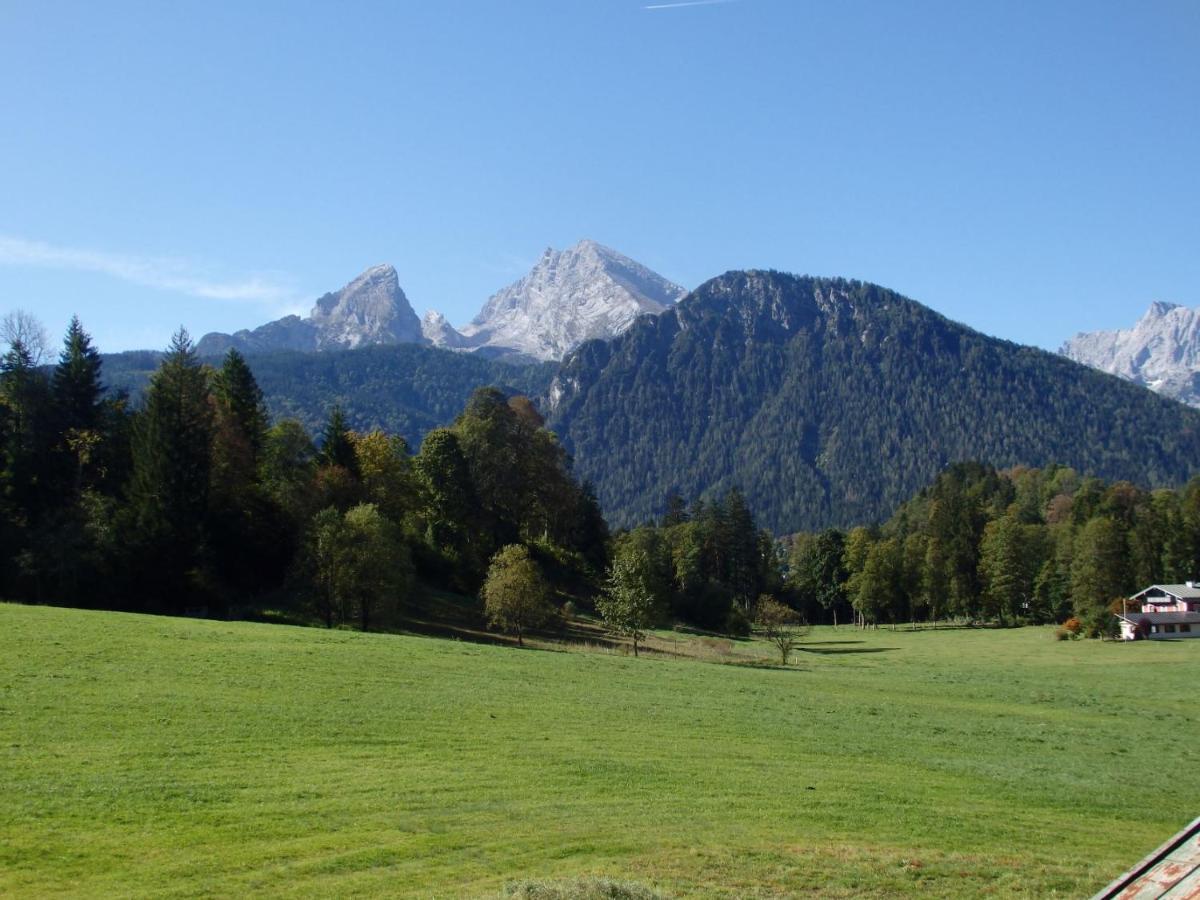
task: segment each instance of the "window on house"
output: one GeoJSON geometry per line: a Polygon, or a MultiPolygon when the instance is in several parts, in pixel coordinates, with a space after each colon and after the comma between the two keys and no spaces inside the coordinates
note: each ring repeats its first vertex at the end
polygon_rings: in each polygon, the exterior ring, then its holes
{"type": "Polygon", "coordinates": [[[1179,626],[1179,632],[1191,632],[1191,624],[1186,623],[1179,626]]]}
{"type": "Polygon", "coordinates": [[[1174,633],[1177,627],[1173,624],[1167,624],[1165,627],[1165,631],[1168,633],[1174,633]]]}

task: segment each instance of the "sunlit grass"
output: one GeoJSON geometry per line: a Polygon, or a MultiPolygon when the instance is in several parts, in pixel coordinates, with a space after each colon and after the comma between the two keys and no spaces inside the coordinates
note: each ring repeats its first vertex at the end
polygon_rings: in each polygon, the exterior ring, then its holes
{"type": "MultiPolygon", "coordinates": [[[[514,880],[601,876],[644,884],[667,896],[878,895],[1084,895],[1102,885],[1193,817],[1200,783],[1200,728],[1195,697],[1200,641],[1128,645],[1052,641],[1049,629],[905,632],[816,629],[787,670],[615,654],[519,650],[447,640],[0,605],[0,894],[27,896],[57,893],[124,896],[335,895],[495,896],[514,880]]],[[[737,643],[730,655],[769,657],[768,646],[737,643]]]]}

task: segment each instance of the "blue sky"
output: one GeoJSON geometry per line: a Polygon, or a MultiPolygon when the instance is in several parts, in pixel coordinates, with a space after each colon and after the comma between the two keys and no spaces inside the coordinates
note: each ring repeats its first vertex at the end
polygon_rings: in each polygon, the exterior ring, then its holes
{"type": "Polygon", "coordinates": [[[875,280],[985,332],[1054,349],[1075,331],[1130,325],[1154,298],[1200,306],[1200,3],[892,2],[741,0],[650,8],[667,0],[522,0],[361,3],[0,2],[0,311],[31,309],[56,336],[76,312],[104,350],[163,346],[180,323],[195,335],[257,325],[310,303],[373,263],[392,262],[417,313],[436,307],[461,326],[497,288],[517,278],[545,248],[594,237],[690,288],[730,268],[756,267],[875,280]]]}

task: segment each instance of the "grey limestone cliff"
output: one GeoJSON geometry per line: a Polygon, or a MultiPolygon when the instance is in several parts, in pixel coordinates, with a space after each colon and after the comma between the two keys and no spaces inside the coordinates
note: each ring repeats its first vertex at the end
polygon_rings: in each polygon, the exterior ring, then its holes
{"type": "Polygon", "coordinates": [[[1068,358],[1143,385],[1161,394],[1200,408],[1200,310],[1159,301],[1153,303],[1133,328],[1078,334],[1063,344],[1060,352],[1068,358]]]}

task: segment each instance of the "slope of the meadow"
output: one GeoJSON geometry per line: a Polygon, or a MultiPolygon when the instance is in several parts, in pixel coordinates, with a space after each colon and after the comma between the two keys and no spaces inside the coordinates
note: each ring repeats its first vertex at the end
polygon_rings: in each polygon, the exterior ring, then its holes
{"type": "Polygon", "coordinates": [[[1048,630],[903,632],[817,629],[789,670],[587,653],[520,650],[431,639],[0,605],[0,895],[65,894],[140,896],[321,895],[495,896],[508,880],[598,874],[645,882],[669,896],[1082,895],[1092,892],[1194,817],[1200,786],[1200,709],[1194,700],[1200,641],[1133,645],[1054,643],[1048,630]]]}

